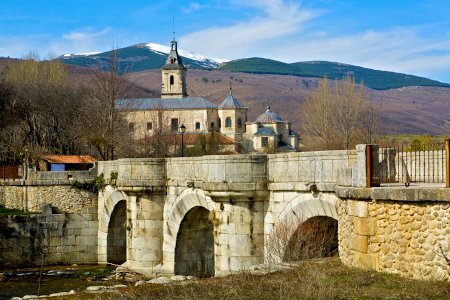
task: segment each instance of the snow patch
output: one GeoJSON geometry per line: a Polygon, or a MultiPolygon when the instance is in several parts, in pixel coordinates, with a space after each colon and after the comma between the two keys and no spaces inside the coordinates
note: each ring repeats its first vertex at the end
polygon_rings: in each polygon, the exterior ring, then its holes
{"type": "MultiPolygon", "coordinates": [[[[230,60],[224,59],[212,58],[193,52],[181,49],[178,49],[178,53],[183,57],[184,57],[201,62],[203,62],[209,64],[220,64],[224,62],[228,62],[230,60]]],[[[154,51],[162,53],[167,54],[169,53],[171,49],[170,47],[154,43],[147,43],[145,46],[151,50],[154,51]]]]}
{"type": "Polygon", "coordinates": [[[89,56],[96,55],[102,52],[87,52],[87,53],[71,54],[64,54],[63,57],[81,56],[89,56]]]}

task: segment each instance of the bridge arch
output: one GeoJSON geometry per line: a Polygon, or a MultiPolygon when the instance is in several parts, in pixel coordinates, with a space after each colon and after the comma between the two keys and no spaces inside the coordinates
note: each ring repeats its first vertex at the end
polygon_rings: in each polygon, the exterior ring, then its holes
{"type": "Polygon", "coordinates": [[[280,214],[266,242],[266,259],[270,262],[278,262],[288,260],[297,260],[312,255],[324,256],[332,251],[337,251],[338,235],[337,229],[339,199],[335,194],[329,193],[299,193],[286,205],[280,214]],[[296,253],[300,248],[303,253],[296,253]]]}
{"type": "Polygon", "coordinates": [[[126,261],[126,222],[127,214],[126,195],[121,192],[110,187],[107,187],[104,192],[103,202],[100,207],[99,216],[98,241],[98,259],[99,263],[105,263],[109,262],[118,263],[122,263],[126,261]]]}
{"type": "Polygon", "coordinates": [[[206,196],[202,190],[195,189],[186,189],[177,197],[167,212],[168,217],[165,223],[165,230],[163,250],[165,260],[166,268],[177,274],[205,277],[214,276],[214,226],[210,219],[211,214],[214,209],[214,203],[209,196],[206,196]],[[193,240],[197,241],[195,244],[189,243],[193,240]],[[191,253],[188,260],[187,252],[191,253]]]}

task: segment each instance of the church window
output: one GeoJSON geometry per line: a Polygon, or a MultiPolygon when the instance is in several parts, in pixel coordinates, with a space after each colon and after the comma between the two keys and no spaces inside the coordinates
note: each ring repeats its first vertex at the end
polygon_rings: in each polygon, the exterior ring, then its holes
{"type": "Polygon", "coordinates": [[[222,124],[221,125],[221,120],[222,119],[218,118],[218,127],[221,128],[222,124]]]}
{"type": "Polygon", "coordinates": [[[238,118],[237,121],[237,125],[239,128],[242,127],[242,122],[241,118],[238,118]]]}
{"type": "Polygon", "coordinates": [[[200,122],[195,122],[195,130],[200,130],[201,129],[200,122]]]}
{"type": "Polygon", "coordinates": [[[268,137],[261,137],[261,147],[268,147],[268,137]]]}
{"type": "Polygon", "coordinates": [[[149,131],[153,130],[153,126],[152,122],[147,122],[147,130],[149,131]]]}
{"type": "Polygon", "coordinates": [[[225,127],[232,127],[232,119],[229,117],[227,117],[225,121],[225,127]]]}
{"type": "Polygon", "coordinates": [[[171,121],[171,131],[177,132],[178,130],[178,119],[174,118],[172,118],[171,121]]]}
{"type": "Polygon", "coordinates": [[[170,77],[170,85],[173,85],[174,83],[174,77],[172,74],[170,77]]]}

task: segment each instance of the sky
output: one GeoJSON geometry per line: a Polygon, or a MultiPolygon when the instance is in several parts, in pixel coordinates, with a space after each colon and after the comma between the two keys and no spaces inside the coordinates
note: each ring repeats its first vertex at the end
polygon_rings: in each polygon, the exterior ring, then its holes
{"type": "Polygon", "coordinates": [[[38,53],[43,59],[69,53],[86,53],[107,51],[118,45],[122,47],[147,42],[169,45],[174,30],[180,48],[215,58],[234,59],[249,57],[262,57],[287,62],[322,60],[351,64],[376,69],[412,74],[450,83],[450,1],[446,0],[305,0],[301,1],[285,0],[232,0],[192,1],[162,0],[98,1],[0,0],[0,56],[21,58],[31,52],[38,53]]]}

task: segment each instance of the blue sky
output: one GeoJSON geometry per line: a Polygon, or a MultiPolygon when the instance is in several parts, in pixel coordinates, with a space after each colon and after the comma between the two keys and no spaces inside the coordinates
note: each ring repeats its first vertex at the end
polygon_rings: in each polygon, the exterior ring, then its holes
{"type": "Polygon", "coordinates": [[[289,62],[316,60],[325,60],[352,64],[378,69],[414,74],[450,83],[450,1],[446,0],[344,0],[340,1],[324,0],[309,1],[273,0],[254,0],[178,1],[172,0],[148,1],[93,1],[2,0],[0,4],[0,56],[22,57],[31,51],[38,52],[41,57],[56,56],[66,53],[81,53],[110,50],[116,43],[125,46],[145,42],[169,44],[173,32],[172,20],[175,16],[175,32],[181,48],[212,57],[230,59],[257,56],[289,62]]]}

